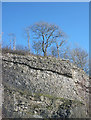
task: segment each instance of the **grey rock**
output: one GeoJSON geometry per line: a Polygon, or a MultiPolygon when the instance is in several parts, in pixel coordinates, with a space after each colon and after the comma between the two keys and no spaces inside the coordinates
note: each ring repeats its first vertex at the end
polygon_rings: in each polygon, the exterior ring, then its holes
{"type": "Polygon", "coordinates": [[[57,118],[70,118],[74,116],[76,117],[74,118],[78,118],[78,111],[79,113],[79,118],[86,117],[88,116],[87,111],[88,113],[88,109],[87,106],[89,106],[88,103],[89,97],[88,99],[88,94],[89,78],[85,73],[84,71],[80,69],[76,66],[69,62],[69,60],[59,59],[51,57],[43,58],[45,57],[28,56],[24,56],[9,54],[4,54],[2,57],[2,77],[3,81],[2,81],[4,88],[4,94],[3,113],[4,117],[13,117],[15,116],[29,118],[52,118],[50,117],[57,118]]]}

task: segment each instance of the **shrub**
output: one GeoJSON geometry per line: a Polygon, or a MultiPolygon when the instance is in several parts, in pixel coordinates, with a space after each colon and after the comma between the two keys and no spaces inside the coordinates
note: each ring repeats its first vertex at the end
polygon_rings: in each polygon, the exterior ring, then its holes
{"type": "Polygon", "coordinates": [[[26,55],[30,54],[28,50],[27,49],[27,48],[20,47],[16,47],[16,50],[11,50],[13,49],[8,48],[8,46],[4,47],[2,49],[2,54],[8,53],[20,55],[26,55]]]}

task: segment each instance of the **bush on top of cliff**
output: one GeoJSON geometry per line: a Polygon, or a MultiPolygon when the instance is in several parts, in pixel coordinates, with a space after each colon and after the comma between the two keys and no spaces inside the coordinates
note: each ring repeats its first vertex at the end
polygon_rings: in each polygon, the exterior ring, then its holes
{"type": "Polygon", "coordinates": [[[28,50],[26,49],[21,48],[17,48],[14,50],[11,49],[7,47],[3,47],[5,48],[2,48],[2,54],[8,53],[20,55],[26,55],[30,54],[28,50]]]}

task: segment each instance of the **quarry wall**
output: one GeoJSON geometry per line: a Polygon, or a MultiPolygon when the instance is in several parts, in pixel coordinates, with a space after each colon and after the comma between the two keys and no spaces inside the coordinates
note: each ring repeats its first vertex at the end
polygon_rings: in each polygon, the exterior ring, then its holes
{"type": "Polygon", "coordinates": [[[72,64],[69,60],[53,58],[54,57],[39,57],[31,55],[24,56],[12,54],[7,53],[3,55],[2,60],[2,75],[3,81],[2,81],[4,88],[3,116],[6,117],[15,117],[36,118],[52,118],[50,117],[57,118],[64,118],[69,117],[67,118],[76,117],[74,118],[88,117],[88,107],[89,101],[88,96],[89,92],[88,88],[89,84],[89,79],[85,72],[79,68],[77,68],[77,66],[72,64]]]}

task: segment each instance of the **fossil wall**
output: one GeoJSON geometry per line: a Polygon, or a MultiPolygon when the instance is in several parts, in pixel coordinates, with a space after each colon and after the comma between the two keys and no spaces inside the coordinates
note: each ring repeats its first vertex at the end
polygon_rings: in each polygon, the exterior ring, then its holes
{"type": "Polygon", "coordinates": [[[78,68],[67,60],[63,60],[50,57],[44,58],[45,57],[27,56],[14,55],[7,53],[9,54],[4,54],[2,58],[2,68],[3,74],[2,74],[4,89],[4,98],[3,111],[4,117],[33,117],[38,118],[38,117],[42,118],[49,117],[60,117],[64,118],[69,117],[74,117],[78,118],[83,117],[87,117],[88,96],[88,86],[89,80],[87,75],[82,70],[78,68]]]}

